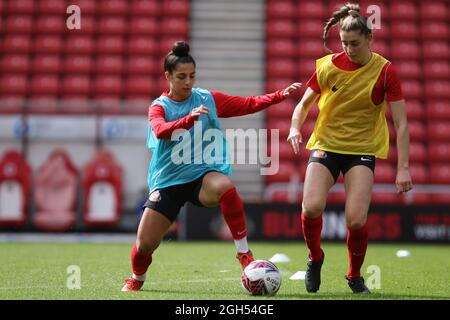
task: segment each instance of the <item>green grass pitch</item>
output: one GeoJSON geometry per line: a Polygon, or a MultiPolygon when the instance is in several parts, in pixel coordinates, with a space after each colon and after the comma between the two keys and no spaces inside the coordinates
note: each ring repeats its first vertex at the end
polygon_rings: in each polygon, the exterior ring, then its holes
{"type": "Polygon", "coordinates": [[[257,259],[269,259],[276,253],[284,253],[290,257],[290,263],[276,263],[282,273],[282,286],[275,297],[252,297],[243,292],[240,282],[241,269],[235,257],[233,242],[188,242],[164,241],[155,254],[142,291],[137,293],[120,293],[124,280],[131,272],[129,256],[132,244],[70,243],[0,243],[0,300],[15,299],[83,299],[91,300],[95,299],[204,300],[243,300],[342,299],[450,299],[450,251],[447,245],[370,244],[362,270],[367,284],[370,277],[379,276],[379,289],[372,289],[373,294],[365,296],[352,294],[344,279],[348,262],[346,247],[343,243],[324,243],[323,248],[326,253],[326,258],[322,271],[322,284],[319,293],[311,294],[306,293],[303,279],[295,281],[288,279],[295,272],[306,268],[306,249],[303,243],[249,242],[257,259]],[[67,268],[74,265],[79,267],[80,289],[68,289],[68,283],[77,286],[67,268]],[[411,256],[398,258],[395,252],[400,249],[410,250],[411,256]],[[379,270],[376,274],[371,270],[379,270]]]}

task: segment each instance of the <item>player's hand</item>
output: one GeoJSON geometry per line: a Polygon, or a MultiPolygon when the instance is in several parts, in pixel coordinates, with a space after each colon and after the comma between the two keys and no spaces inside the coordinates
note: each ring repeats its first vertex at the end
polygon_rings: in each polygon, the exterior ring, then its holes
{"type": "Polygon", "coordinates": [[[209,114],[209,108],[203,105],[200,105],[199,107],[192,109],[191,113],[190,114],[191,116],[196,117],[196,118],[202,114],[210,115],[209,114]]]}
{"type": "Polygon", "coordinates": [[[302,86],[302,83],[299,83],[297,82],[292,84],[284,90],[283,95],[286,99],[288,97],[302,86]]]}
{"type": "Polygon", "coordinates": [[[412,184],[412,180],[408,169],[398,169],[396,179],[397,192],[400,193],[398,194],[407,192],[411,190],[413,186],[412,184]]]}
{"type": "Polygon", "coordinates": [[[288,136],[287,140],[290,144],[293,150],[295,155],[299,154],[300,150],[300,143],[302,143],[302,136],[300,130],[291,127],[290,130],[289,136],[288,136]]]}

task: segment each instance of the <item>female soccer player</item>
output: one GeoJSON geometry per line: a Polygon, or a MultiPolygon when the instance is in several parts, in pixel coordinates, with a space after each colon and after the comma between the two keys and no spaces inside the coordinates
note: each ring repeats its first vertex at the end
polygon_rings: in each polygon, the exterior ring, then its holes
{"type": "Polygon", "coordinates": [[[412,183],[409,171],[409,132],[407,122],[405,103],[402,95],[400,83],[393,65],[380,55],[370,50],[372,32],[365,17],[360,14],[359,5],[348,3],[333,14],[326,24],[323,34],[324,46],[328,51],[327,40],[330,28],[339,22],[341,40],[344,52],[334,54],[330,54],[316,61],[316,70],[308,82],[308,88],[293,113],[288,141],[291,145],[295,154],[299,154],[299,145],[302,141],[300,130],[310,108],[320,94],[318,104],[320,111],[312,134],[306,146],[311,152],[305,176],[301,219],[304,236],[309,253],[305,284],[308,292],[318,292],[320,284],[320,271],[325,257],[320,245],[322,225],[322,213],[325,207],[328,192],[335,183],[341,171],[343,175],[346,195],[345,214],[347,226],[347,244],[349,259],[348,284],[354,293],[370,293],[359,273],[364,260],[368,242],[368,232],[366,224],[374,177],[375,157],[387,159],[389,143],[388,129],[385,117],[386,100],[389,102],[397,135],[398,160],[396,182],[398,193],[411,191],[412,183]]]}
{"type": "Polygon", "coordinates": [[[232,171],[229,161],[225,138],[216,136],[220,131],[220,124],[217,118],[240,116],[257,112],[284,100],[300,87],[301,83],[294,83],[287,88],[270,94],[243,98],[193,87],[196,76],[196,64],[189,52],[189,46],[186,42],[178,41],[167,55],[164,64],[165,75],[171,87],[152,103],[149,109],[149,119],[150,123],[147,146],[153,153],[148,175],[150,194],[139,225],[136,242],[131,253],[132,276],[126,280],[122,291],[138,291],[143,285],[147,270],[152,261],[152,254],[159,245],[165,233],[177,217],[180,209],[187,201],[199,206],[208,207],[215,207],[219,206],[233,237],[237,251],[236,257],[244,269],[254,258],[248,247],[245,215],[243,204],[233,183],[229,177],[232,171]],[[199,140],[194,135],[199,133],[210,138],[199,140]],[[211,149],[215,152],[205,152],[211,149]]]}

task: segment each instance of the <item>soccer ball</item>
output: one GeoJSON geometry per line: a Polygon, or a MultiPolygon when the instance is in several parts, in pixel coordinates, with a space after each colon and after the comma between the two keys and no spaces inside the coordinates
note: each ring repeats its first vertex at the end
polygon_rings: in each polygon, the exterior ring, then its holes
{"type": "Polygon", "coordinates": [[[272,296],[277,293],[281,285],[281,275],[279,269],[271,262],[267,260],[255,260],[248,265],[244,270],[241,277],[241,282],[242,286],[246,292],[252,295],[272,296]]]}

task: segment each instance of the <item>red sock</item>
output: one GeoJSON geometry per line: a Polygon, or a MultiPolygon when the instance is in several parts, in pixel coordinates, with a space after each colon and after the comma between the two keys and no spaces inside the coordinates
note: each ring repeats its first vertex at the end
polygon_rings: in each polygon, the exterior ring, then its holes
{"type": "Polygon", "coordinates": [[[362,265],[364,261],[368,243],[368,229],[366,223],[362,228],[358,229],[352,229],[348,228],[347,239],[347,244],[349,259],[349,269],[348,278],[350,279],[360,276],[360,270],[362,265]]]}
{"type": "Polygon", "coordinates": [[[132,270],[134,274],[138,276],[142,275],[146,273],[148,268],[152,261],[152,255],[145,255],[139,254],[137,250],[136,245],[134,245],[131,252],[131,258],[132,270]]]}
{"type": "Polygon", "coordinates": [[[239,196],[237,192],[236,188],[233,187],[222,195],[219,201],[221,210],[225,221],[230,229],[232,236],[234,240],[238,240],[243,238],[247,235],[246,222],[244,208],[242,201],[239,196]]]}
{"type": "Polygon", "coordinates": [[[310,252],[309,254],[312,261],[319,261],[322,257],[322,252],[320,246],[321,235],[322,227],[322,214],[315,218],[308,218],[302,211],[301,217],[302,225],[302,229],[305,241],[308,248],[310,252]]]}

